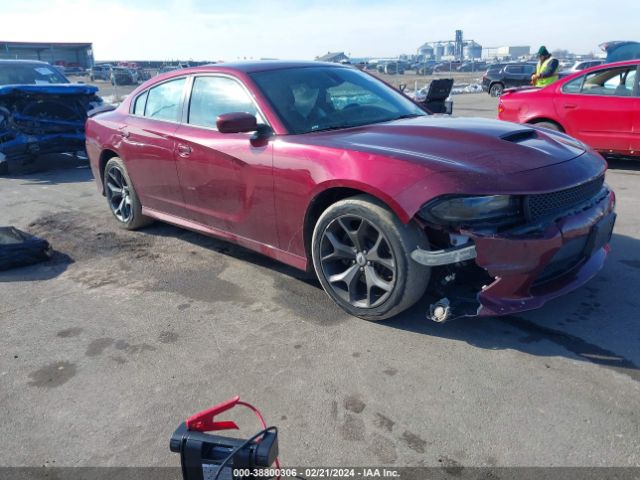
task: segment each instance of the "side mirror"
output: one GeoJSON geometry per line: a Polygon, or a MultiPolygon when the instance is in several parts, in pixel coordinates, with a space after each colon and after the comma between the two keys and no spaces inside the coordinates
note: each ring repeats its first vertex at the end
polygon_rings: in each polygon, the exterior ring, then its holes
{"type": "Polygon", "coordinates": [[[220,133],[243,133],[256,131],[258,128],[256,117],[248,113],[238,112],[231,113],[228,113],[218,116],[216,122],[216,127],[220,133]]]}

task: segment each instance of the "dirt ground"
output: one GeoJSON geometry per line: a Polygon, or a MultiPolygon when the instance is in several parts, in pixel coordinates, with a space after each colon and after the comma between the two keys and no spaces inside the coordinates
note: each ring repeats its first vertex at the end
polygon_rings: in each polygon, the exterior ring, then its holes
{"type": "MultiPolygon", "coordinates": [[[[47,238],[57,253],[49,263],[0,273],[0,394],[2,437],[0,466],[178,466],[180,459],[167,448],[171,432],[189,415],[236,395],[259,406],[270,424],[279,426],[282,465],[440,466],[457,478],[469,467],[524,466],[640,466],[640,334],[638,288],[640,284],[640,167],[630,162],[611,163],[607,181],[617,191],[619,216],[607,265],[588,285],[534,312],[502,318],[468,319],[438,325],[425,319],[431,299],[428,295],[410,310],[389,321],[373,323],[350,317],[337,308],[312,278],[238,246],[160,223],[135,233],[117,228],[85,162],[65,158],[41,160],[29,174],[0,177],[0,225],[13,225],[47,238]]],[[[456,96],[454,110],[459,115],[495,117],[496,100],[482,94],[456,96]]],[[[250,412],[234,412],[227,417],[241,424],[240,436],[249,436],[259,428],[250,412]]]]}

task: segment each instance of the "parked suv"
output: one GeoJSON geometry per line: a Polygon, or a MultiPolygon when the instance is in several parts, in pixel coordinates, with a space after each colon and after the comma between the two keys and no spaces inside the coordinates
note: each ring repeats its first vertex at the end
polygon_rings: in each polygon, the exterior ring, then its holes
{"type": "Polygon", "coordinates": [[[124,67],[113,67],[111,70],[110,80],[112,85],[132,85],[137,84],[138,80],[136,72],[124,67]]]}
{"type": "Polygon", "coordinates": [[[501,95],[505,88],[509,88],[530,85],[531,81],[531,76],[535,73],[536,65],[533,63],[510,63],[506,64],[498,64],[490,66],[482,79],[482,88],[492,96],[497,97],[501,95]]]}
{"type": "Polygon", "coordinates": [[[93,81],[98,80],[102,80],[106,81],[110,80],[111,70],[111,65],[104,64],[102,65],[94,65],[90,70],[90,80],[93,81]]]}

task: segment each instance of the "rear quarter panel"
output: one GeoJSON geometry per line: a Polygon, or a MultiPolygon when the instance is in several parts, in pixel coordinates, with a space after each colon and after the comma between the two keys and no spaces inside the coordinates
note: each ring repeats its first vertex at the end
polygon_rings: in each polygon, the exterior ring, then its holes
{"type": "Polygon", "coordinates": [[[118,154],[121,146],[122,139],[118,134],[118,126],[122,124],[124,120],[124,116],[116,110],[110,112],[99,114],[93,117],[88,118],[85,125],[86,145],[86,149],[90,164],[91,169],[98,186],[100,192],[103,193],[102,176],[100,161],[102,154],[105,150],[110,150],[118,154]]]}

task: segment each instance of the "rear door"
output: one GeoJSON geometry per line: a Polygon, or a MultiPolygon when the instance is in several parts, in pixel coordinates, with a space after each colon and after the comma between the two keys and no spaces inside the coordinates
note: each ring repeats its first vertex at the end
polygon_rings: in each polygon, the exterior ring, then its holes
{"type": "Polygon", "coordinates": [[[140,94],[132,101],[130,113],[126,124],[119,129],[122,136],[122,153],[132,180],[144,206],[162,212],[179,216],[184,216],[184,202],[178,178],[174,154],[176,141],[174,135],[178,127],[184,99],[187,77],[182,77],[164,82],[140,94]]]}
{"type": "Polygon", "coordinates": [[[606,152],[623,154],[628,153],[633,142],[633,131],[637,116],[637,66],[604,68],[581,76],[563,85],[556,98],[556,109],[560,122],[565,128],[568,134],[580,139],[595,149],[606,152]]]}
{"type": "Polygon", "coordinates": [[[204,225],[258,241],[270,245],[277,245],[273,191],[273,166],[272,143],[261,146],[253,146],[250,141],[252,133],[220,133],[216,127],[217,116],[225,113],[246,112],[256,116],[259,124],[266,123],[248,90],[241,81],[231,76],[219,74],[197,75],[192,80],[190,95],[183,118],[183,123],[177,131],[176,157],[180,180],[189,217],[204,225]]]}

